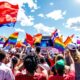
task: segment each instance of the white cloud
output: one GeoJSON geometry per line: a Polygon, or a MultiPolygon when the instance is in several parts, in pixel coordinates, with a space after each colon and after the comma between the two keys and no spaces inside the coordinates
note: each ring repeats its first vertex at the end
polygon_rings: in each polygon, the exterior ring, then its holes
{"type": "Polygon", "coordinates": [[[38,16],[43,18],[44,16],[45,15],[41,13],[39,14],[38,15],[38,16]]]}
{"type": "Polygon", "coordinates": [[[62,12],[61,10],[56,10],[54,11],[53,11],[47,14],[46,16],[49,18],[56,20],[63,19],[65,17],[63,17],[66,13],[66,11],[62,12]]]}
{"type": "Polygon", "coordinates": [[[35,12],[34,8],[33,10],[32,8],[31,12],[35,12]]]}
{"type": "Polygon", "coordinates": [[[20,21],[22,26],[29,26],[33,25],[33,20],[34,20],[32,16],[28,17],[30,16],[26,16],[25,11],[22,9],[20,9],[18,13],[18,18],[17,16],[18,21],[20,21]]]}
{"type": "Polygon", "coordinates": [[[36,23],[33,27],[37,30],[38,33],[44,33],[44,35],[51,35],[51,34],[55,29],[55,27],[50,27],[43,25],[45,24],[39,23],[37,25],[36,23]]]}
{"type": "Polygon", "coordinates": [[[33,0],[15,0],[17,1],[11,0],[0,0],[1,1],[5,1],[9,2],[13,4],[18,4],[20,8],[21,6],[22,8],[23,4],[27,3],[30,8],[33,9],[31,8],[36,9],[38,8],[36,3],[33,2],[33,0]]]}
{"type": "MultiPolygon", "coordinates": [[[[34,10],[38,9],[38,7],[36,3],[32,0],[15,0],[17,1],[11,0],[0,0],[1,1],[5,1],[9,2],[13,4],[18,4],[19,5],[19,9],[18,13],[17,20],[20,21],[22,26],[26,26],[24,25],[29,26],[33,25],[33,19],[30,19],[34,17],[30,16],[32,17],[28,17],[25,13],[24,9],[22,7],[25,5],[23,4],[28,4],[28,5],[30,9],[36,11],[34,10]]],[[[36,2],[37,2],[37,1],[36,0],[36,2]]]]}
{"type": "Polygon", "coordinates": [[[74,18],[69,18],[66,23],[66,27],[70,29],[73,29],[77,31],[80,31],[80,17],[76,17],[74,18]]]}
{"type": "Polygon", "coordinates": [[[20,28],[15,28],[15,31],[25,33],[25,30],[24,30],[20,28]]]}
{"type": "Polygon", "coordinates": [[[75,3],[80,4],[80,0],[74,0],[75,3]]]}
{"type": "Polygon", "coordinates": [[[52,2],[49,3],[51,7],[52,6],[55,4],[52,2]]]}

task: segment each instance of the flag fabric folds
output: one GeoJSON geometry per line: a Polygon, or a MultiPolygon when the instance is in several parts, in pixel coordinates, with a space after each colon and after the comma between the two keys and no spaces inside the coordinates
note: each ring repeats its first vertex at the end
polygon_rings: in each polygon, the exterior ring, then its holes
{"type": "Polygon", "coordinates": [[[37,34],[33,36],[34,39],[34,43],[40,43],[42,38],[42,34],[37,34]]]}
{"type": "Polygon", "coordinates": [[[74,33],[72,36],[68,36],[64,43],[65,45],[66,46],[72,42],[72,38],[74,37],[74,33]]]}
{"type": "Polygon", "coordinates": [[[61,35],[60,37],[56,37],[54,41],[54,47],[58,49],[60,51],[64,51],[64,50],[72,41],[73,36],[74,38],[74,34],[72,35],[67,37],[67,38],[63,43],[63,36],[61,35]]]}
{"type": "MultiPolygon", "coordinates": [[[[30,45],[33,47],[35,46],[46,47],[52,47],[56,48],[60,51],[64,51],[64,50],[72,41],[72,37],[73,39],[74,35],[68,36],[66,40],[63,42],[63,35],[59,36],[58,35],[57,31],[56,29],[53,35],[52,34],[53,40],[51,40],[51,36],[41,36],[43,35],[39,33],[33,36],[27,33],[26,32],[26,36],[24,42],[19,42],[19,45],[22,45],[23,44],[27,46],[30,45]]],[[[4,47],[9,44],[15,45],[17,41],[18,35],[20,33],[17,32],[13,32],[15,33],[12,33],[9,37],[4,43],[3,47],[4,47]]],[[[0,42],[4,41],[3,40],[3,38],[0,38],[0,42]]],[[[80,43],[79,39],[77,42],[78,43],[80,43]]]]}
{"type": "Polygon", "coordinates": [[[19,47],[25,46],[21,41],[18,41],[15,46],[16,47],[21,48],[19,47]]]}
{"type": "Polygon", "coordinates": [[[14,33],[10,35],[6,42],[5,42],[3,46],[4,48],[7,44],[11,44],[15,45],[17,41],[18,35],[19,33],[18,32],[14,32],[14,33]]]}
{"type": "Polygon", "coordinates": [[[54,43],[54,39],[59,36],[58,35],[57,28],[51,35],[51,39],[54,43]]]}
{"type": "Polygon", "coordinates": [[[0,23],[0,27],[4,26],[13,27],[15,26],[15,22],[9,22],[11,23],[1,24],[0,23]]]}
{"type": "Polygon", "coordinates": [[[30,44],[32,46],[34,44],[34,40],[32,36],[30,34],[26,33],[26,43],[30,44]]]}
{"type": "Polygon", "coordinates": [[[8,2],[2,1],[4,2],[0,2],[0,26],[7,25],[7,27],[10,23],[14,23],[13,24],[17,21],[17,17],[18,9],[19,9],[18,5],[14,5],[8,2]]]}
{"type": "Polygon", "coordinates": [[[63,42],[63,35],[62,35],[59,37],[62,42],[63,42]]]}
{"type": "Polygon", "coordinates": [[[56,39],[55,37],[54,46],[54,47],[58,49],[60,51],[64,51],[65,47],[64,43],[62,41],[58,36],[56,39]]]}
{"type": "Polygon", "coordinates": [[[23,44],[27,46],[29,44],[26,42],[26,38],[23,42],[23,44]]]}

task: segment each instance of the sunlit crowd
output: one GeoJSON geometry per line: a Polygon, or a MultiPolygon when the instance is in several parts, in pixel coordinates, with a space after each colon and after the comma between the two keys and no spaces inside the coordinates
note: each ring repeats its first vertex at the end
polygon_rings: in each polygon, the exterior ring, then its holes
{"type": "MultiPolygon", "coordinates": [[[[80,54],[79,51],[80,51],[79,47],[77,48],[74,47],[74,46],[71,48],[67,47],[63,52],[59,52],[57,53],[50,50],[49,52],[46,48],[46,50],[42,50],[41,47],[37,46],[38,47],[24,46],[19,48],[12,46],[10,46],[12,47],[8,49],[4,48],[1,48],[0,51],[0,80],[77,80],[77,76],[75,72],[76,71],[75,68],[75,63],[79,63],[80,62],[79,58],[80,54]]],[[[79,78],[78,80],[80,80],[79,78]]]]}

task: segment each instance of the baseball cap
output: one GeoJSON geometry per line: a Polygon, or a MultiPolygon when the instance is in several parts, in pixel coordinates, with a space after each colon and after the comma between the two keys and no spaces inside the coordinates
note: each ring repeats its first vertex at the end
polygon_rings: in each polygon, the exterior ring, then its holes
{"type": "Polygon", "coordinates": [[[60,60],[58,60],[55,65],[55,69],[58,69],[56,70],[60,69],[64,69],[65,65],[65,61],[62,59],[60,60]]]}
{"type": "Polygon", "coordinates": [[[71,50],[76,50],[77,48],[76,44],[72,44],[74,43],[70,44],[69,43],[68,48],[71,50]]]}

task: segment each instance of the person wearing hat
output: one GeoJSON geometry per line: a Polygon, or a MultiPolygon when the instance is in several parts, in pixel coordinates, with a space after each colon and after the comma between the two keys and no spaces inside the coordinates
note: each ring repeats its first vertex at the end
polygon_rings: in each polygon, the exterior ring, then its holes
{"type": "Polygon", "coordinates": [[[54,66],[55,72],[56,70],[56,75],[50,75],[48,79],[49,80],[75,80],[75,70],[74,61],[70,53],[70,51],[68,51],[65,53],[64,54],[65,57],[69,57],[70,62],[70,66],[67,66],[65,60],[63,59],[57,60],[54,66]]]}

